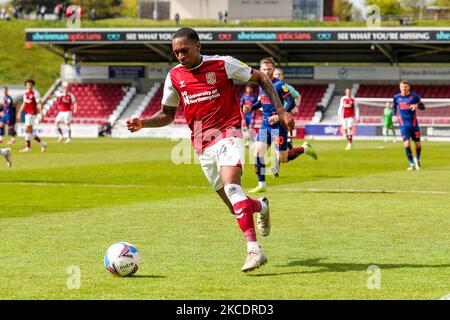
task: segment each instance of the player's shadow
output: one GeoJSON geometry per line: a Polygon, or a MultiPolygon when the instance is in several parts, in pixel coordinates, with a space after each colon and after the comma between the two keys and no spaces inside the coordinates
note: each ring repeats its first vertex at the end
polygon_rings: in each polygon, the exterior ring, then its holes
{"type": "Polygon", "coordinates": [[[159,279],[163,279],[167,278],[166,276],[156,275],[144,275],[140,274],[138,275],[134,275],[130,278],[146,278],[159,279]]]}
{"type": "Polygon", "coordinates": [[[450,264],[438,264],[434,265],[426,264],[410,264],[406,263],[392,264],[364,263],[340,263],[324,262],[325,258],[316,258],[312,259],[294,259],[286,264],[276,266],[281,268],[290,267],[303,267],[318,268],[314,270],[294,271],[290,271],[271,273],[266,273],[250,275],[255,277],[274,276],[300,274],[334,273],[340,272],[361,271],[366,271],[370,265],[374,265],[378,267],[382,270],[391,269],[400,269],[404,268],[406,269],[413,268],[411,269],[424,268],[450,268],[450,264]]]}

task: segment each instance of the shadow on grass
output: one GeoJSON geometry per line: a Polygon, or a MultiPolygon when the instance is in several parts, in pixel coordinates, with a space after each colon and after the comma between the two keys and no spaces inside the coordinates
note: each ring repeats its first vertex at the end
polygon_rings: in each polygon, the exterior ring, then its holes
{"type": "Polygon", "coordinates": [[[281,268],[288,267],[304,267],[319,268],[314,270],[278,272],[270,273],[266,273],[250,275],[256,277],[302,274],[334,273],[337,272],[364,271],[371,265],[377,265],[381,270],[392,269],[396,269],[439,268],[450,268],[450,264],[439,264],[435,265],[423,264],[410,264],[406,263],[392,264],[386,264],[370,263],[366,264],[360,263],[331,263],[323,262],[324,258],[317,258],[313,259],[301,259],[299,260],[293,259],[285,264],[276,266],[281,268]]]}
{"type": "Polygon", "coordinates": [[[156,275],[142,275],[138,274],[140,275],[133,275],[133,276],[129,278],[133,279],[131,278],[146,278],[159,279],[163,279],[167,278],[166,276],[156,275]]]}

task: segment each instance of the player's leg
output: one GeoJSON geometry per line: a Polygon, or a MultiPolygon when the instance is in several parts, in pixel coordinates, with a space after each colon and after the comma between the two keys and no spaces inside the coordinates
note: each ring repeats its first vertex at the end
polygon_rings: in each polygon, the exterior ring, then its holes
{"type": "Polygon", "coordinates": [[[11,148],[0,148],[0,155],[4,157],[7,162],[9,169],[12,165],[12,159],[11,152],[11,148]]]}
{"type": "Polygon", "coordinates": [[[254,143],[255,139],[255,133],[254,126],[251,124],[248,128],[248,134],[250,145],[252,145],[254,143]]]}
{"type": "Polygon", "coordinates": [[[62,117],[62,112],[59,112],[55,120],[55,123],[56,129],[59,135],[57,142],[58,143],[62,142],[63,138],[64,140],[63,132],[61,127],[62,117]]]}
{"type": "Polygon", "coordinates": [[[352,148],[353,142],[353,118],[346,118],[345,121],[346,121],[346,125],[347,145],[346,150],[348,150],[352,148]]]}
{"type": "Polygon", "coordinates": [[[412,139],[414,141],[415,147],[415,153],[416,155],[413,160],[414,160],[415,169],[418,170],[420,170],[421,149],[421,140],[420,129],[418,126],[414,128],[412,139]]]}
{"type": "Polygon", "coordinates": [[[9,120],[8,123],[8,135],[11,137],[9,141],[8,140],[8,144],[15,144],[16,142],[16,137],[17,133],[15,129],[15,115],[11,115],[9,120]]]}
{"type": "Polygon", "coordinates": [[[68,137],[65,143],[71,143],[72,137],[71,123],[72,119],[71,113],[70,111],[66,113],[65,118],[64,120],[68,130],[68,137]]]}
{"type": "Polygon", "coordinates": [[[33,139],[38,143],[41,145],[41,152],[43,152],[43,154],[46,150],[47,145],[46,142],[44,142],[35,132],[33,135],[33,139]]]}
{"type": "Polygon", "coordinates": [[[268,145],[266,142],[269,137],[270,140],[269,134],[267,129],[261,128],[258,133],[257,140],[254,145],[255,167],[255,172],[257,176],[258,186],[248,191],[251,193],[258,193],[266,191],[266,172],[265,154],[267,150],[268,145]]]}
{"type": "Polygon", "coordinates": [[[382,131],[384,139],[385,144],[388,140],[388,136],[389,136],[388,132],[389,130],[387,126],[385,126],[387,125],[383,126],[382,131]]]}
{"type": "Polygon", "coordinates": [[[242,140],[238,138],[225,139],[219,142],[217,148],[221,148],[220,144],[226,145],[226,153],[217,153],[217,163],[219,167],[220,178],[223,185],[223,189],[232,207],[238,223],[247,243],[247,259],[241,271],[247,272],[254,269],[265,263],[267,259],[261,249],[257,241],[255,227],[253,217],[253,213],[258,212],[258,229],[264,237],[270,233],[270,218],[267,199],[263,199],[257,200],[247,197],[243,191],[241,185],[242,167],[244,156],[242,140]]]}
{"type": "Polygon", "coordinates": [[[5,126],[3,121],[0,121],[0,143],[3,143],[3,140],[5,132],[5,126]]]}
{"type": "Polygon", "coordinates": [[[396,134],[395,129],[392,123],[388,128],[388,130],[390,130],[392,134],[392,135],[393,139],[392,137],[394,144],[396,141],[396,134]]]}
{"type": "Polygon", "coordinates": [[[31,140],[33,137],[33,133],[32,135],[33,129],[32,125],[33,125],[34,116],[29,114],[28,114],[26,115],[25,116],[25,148],[21,149],[19,152],[23,153],[30,152],[31,150],[31,140]]]}
{"type": "Polygon", "coordinates": [[[410,142],[411,138],[409,128],[405,126],[402,126],[400,127],[402,136],[404,143],[405,152],[407,159],[409,163],[408,171],[414,170],[415,168],[414,162],[410,145],[410,142]]]}

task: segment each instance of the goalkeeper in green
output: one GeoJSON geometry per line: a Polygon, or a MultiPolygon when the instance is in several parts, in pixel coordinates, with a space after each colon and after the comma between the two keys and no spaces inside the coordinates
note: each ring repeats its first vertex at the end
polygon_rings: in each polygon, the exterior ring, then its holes
{"type": "Polygon", "coordinates": [[[396,142],[396,135],[393,123],[393,111],[391,102],[386,102],[386,107],[385,107],[383,115],[384,121],[383,133],[384,137],[384,142],[388,142],[389,131],[391,131],[393,136],[393,142],[396,142]]]}

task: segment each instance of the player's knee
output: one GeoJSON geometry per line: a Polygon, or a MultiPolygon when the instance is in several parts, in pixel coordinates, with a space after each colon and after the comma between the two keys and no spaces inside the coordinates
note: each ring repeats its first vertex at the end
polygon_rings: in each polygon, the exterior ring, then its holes
{"type": "Polygon", "coordinates": [[[278,157],[280,162],[283,163],[287,163],[288,161],[288,156],[287,152],[282,152],[284,153],[280,153],[278,157]]]}

